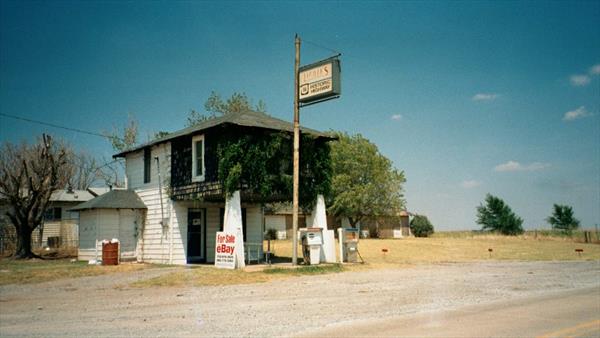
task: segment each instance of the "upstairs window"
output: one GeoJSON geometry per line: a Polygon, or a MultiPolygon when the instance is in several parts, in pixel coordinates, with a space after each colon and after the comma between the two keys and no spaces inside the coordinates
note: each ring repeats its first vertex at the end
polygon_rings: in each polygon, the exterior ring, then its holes
{"type": "Polygon", "coordinates": [[[205,177],[205,173],[204,156],[205,153],[204,148],[204,135],[197,135],[192,138],[192,181],[196,182],[199,181],[204,181],[205,177]]]}
{"type": "Polygon", "coordinates": [[[151,149],[149,148],[145,148],[144,151],[144,183],[149,183],[151,180],[151,149]]]}

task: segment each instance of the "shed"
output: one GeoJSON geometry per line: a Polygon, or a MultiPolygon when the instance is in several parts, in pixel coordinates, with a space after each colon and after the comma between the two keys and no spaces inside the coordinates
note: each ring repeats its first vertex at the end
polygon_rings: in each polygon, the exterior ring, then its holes
{"type": "Polygon", "coordinates": [[[112,190],[106,193],[70,209],[72,211],[78,211],[80,215],[78,259],[88,261],[94,259],[98,260],[101,256],[102,240],[117,238],[120,242],[120,260],[136,259],[143,245],[138,239],[143,227],[144,216],[147,207],[133,190],[112,190]]]}
{"type": "Polygon", "coordinates": [[[361,222],[361,228],[368,228],[371,234],[375,234],[376,233],[379,238],[400,238],[412,236],[409,224],[410,224],[410,218],[412,214],[404,209],[395,215],[372,217],[365,217],[361,222]]]}

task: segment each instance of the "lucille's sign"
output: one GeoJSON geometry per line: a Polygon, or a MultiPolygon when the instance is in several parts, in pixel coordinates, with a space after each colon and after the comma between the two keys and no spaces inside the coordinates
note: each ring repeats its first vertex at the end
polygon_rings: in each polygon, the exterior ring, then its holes
{"type": "Polygon", "coordinates": [[[340,61],[337,59],[329,59],[305,66],[304,66],[299,69],[299,102],[304,103],[309,103],[315,101],[322,100],[331,97],[338,96],[341,94],[340,71],[340,61]]]}
{"type": "Polygon", "coordinates": [[[215,259],[215,267],[231,269],[235,269],[235,235],[230,233],[220,232],[216,232],[215,259]]]}

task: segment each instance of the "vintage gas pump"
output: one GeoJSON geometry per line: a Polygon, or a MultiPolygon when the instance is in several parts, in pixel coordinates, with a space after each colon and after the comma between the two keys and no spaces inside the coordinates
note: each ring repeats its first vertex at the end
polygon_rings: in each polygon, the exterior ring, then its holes
{"type": "Polygon", "coordinates": [[[356,263],[358,256],[358,250],[359,230],[349,228],[345,229],[340,227],[338,230],[338,236],[340,244],[340,262],[356,263]]]}
{"type": "Polygon", "coordinates": [[[311,265],[316,265],[320,264],[321,247],[323,243],[322,230],[321,228],[305,228],[300,230],[300,238],[302,246],[302,251],[305,263],[311,265]]]}

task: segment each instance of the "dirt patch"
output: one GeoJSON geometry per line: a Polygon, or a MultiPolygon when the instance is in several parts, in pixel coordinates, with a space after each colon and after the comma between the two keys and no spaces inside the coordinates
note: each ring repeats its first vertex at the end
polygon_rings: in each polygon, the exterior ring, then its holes
{"type": "Polygon", "coordinates": [[[396,269],[360,271],[323,275],[295,277],[256,284],[231,285],[134,288],[126,286],[136,281],[152,278],[186,268],[168,268],[137,271],[27,285],[9,285],[0,287],[0,330],[3,336],[51,336],[60,337],[97,336],[273,336],[292,335],[307,330],[360,319],[391,317],[447,309],[568,290],[596,287],[600,284],[600,261],[581,262],[486,262],[425,265],[396,269]]]}

